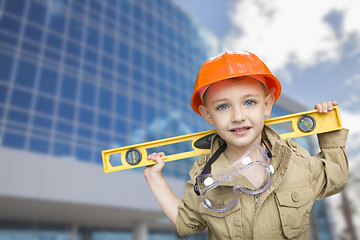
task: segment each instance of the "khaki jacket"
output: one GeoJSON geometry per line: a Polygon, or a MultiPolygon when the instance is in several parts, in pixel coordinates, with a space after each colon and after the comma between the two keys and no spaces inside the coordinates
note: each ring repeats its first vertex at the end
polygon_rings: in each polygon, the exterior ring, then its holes
{"type": "MultiPolygon", "coordinates": [[[[269,127],[265,125],[262,136],[271,143],[273,156],[271,161],[275,170],[271,186],[264,192],[255,196],[242,193],[235,207],[225,212],[214,212],[204,207],[199,196],[195,194],[193,189],[196,178],[201,172],[209,158],[224,141],[218,136],[213,137],[211,153],[200,157],[190,171],[190,180],[186,183],[184,195],[178,208],[179,213],[176,224],[177,230],[180,236],[192,235],[203,231],[208,228],[208,239],[309,239],[309,215],[315,201],[337,193],[344,189],[348,176],[348,163],[345,146],[348,130],[344,129],[318,135],[319,146],[321,150],[316,156],[312,156],[298,144],[289,138],[285,140],[269,127]]],[[[214,172],[229,165],[223,154],[211,165],[211,171],[214,172]]]]}

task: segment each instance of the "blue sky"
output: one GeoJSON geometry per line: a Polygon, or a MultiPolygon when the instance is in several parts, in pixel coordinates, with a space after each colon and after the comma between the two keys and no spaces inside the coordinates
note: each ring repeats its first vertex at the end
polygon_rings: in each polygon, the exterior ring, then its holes
{"type": "Polygon", "coordinates": [[[360,162],[360,100],[360,23],[360,0],[344,0],[340,1],[332,0],[304,0],[300,1],[290,0],[278,0],[274,1],[262,0],[173,0],[194,18],[198,22],[210,30],[228,50],[247,50],[256,54],[263,60],[282,83],[283,90],[282,94],[293,97],[311,111],[315,103],[325,100],[338,100],[342,119],[344,127],[349,128],[350,132],[347,148],[351,163],[360,162]]]}

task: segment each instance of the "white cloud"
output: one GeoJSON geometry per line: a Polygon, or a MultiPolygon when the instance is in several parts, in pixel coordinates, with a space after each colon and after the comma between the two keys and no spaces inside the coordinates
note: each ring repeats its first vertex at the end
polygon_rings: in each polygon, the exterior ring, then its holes
{"type": "Polygon", "coordinates": [[[360,147],[359,149],[360,143],[360,123],[359,125],[360,117],[360,113],[352,113],[348,111],[341,111],[341,116],[342,122],[344,127],[350,129],[349,134],[346,147],[347,147],[347,151],[351,152],[353,156],[357,156],[355,157],[360,160],[360,147]]]}
{"type": "Polygon", "coordinates": [[[280,73],[285,70],[285,65],[289,63],[294,64],[298,67],[303,68],[309,67],[325,61],[339,61],[342,56],[341,47],[350,37],[354,37],[360,41],[360,1],[356,0],[319,0],[315,1],[311,0],[275,0],[271,1],[265,0],[240,0],[235,3],[230,13],[230,17],[234,26],[229,35],[225,39],[225,43],[228,49],[233,50],[248,50],[253,52],[263,59],[272,71],[277,71],[280,73]],[[336,29],[325,19],[332,13],[336,13],[340,16],[341,22],[335,22],[341,29],[336,29]]]}
{"type": "Polygon", "coordinates": [[[347,86],[351,86],[353,88],[360,88],[360,74],[358,73],[356,74],[350,78],[346,79],[345,81],[345,85],[347,86]]]}

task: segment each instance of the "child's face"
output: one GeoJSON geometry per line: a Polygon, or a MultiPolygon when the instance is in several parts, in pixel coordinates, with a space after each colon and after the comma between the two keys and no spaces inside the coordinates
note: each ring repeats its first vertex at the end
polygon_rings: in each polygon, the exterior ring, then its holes
{"type": "Polygon", "coordinates": [[[237,148],[246,149],[255,144],[260,144],[261,140],[261,133],[264,123],[264,115],[269,117],[274,100],[273,95],[265,96],[264,86],[258,81],[252,78],[244,77],[244,78],[225,80],[213,84],[206,90],[205,105],[201,105],[199,109],[202,115],[209,124],[214,126],[217,132],[227,143],[228,148],[236,147],[237,148]]]}

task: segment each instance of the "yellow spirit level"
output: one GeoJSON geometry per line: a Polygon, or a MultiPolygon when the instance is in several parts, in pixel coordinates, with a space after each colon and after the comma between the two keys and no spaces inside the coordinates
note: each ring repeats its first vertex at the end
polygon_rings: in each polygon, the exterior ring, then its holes
{"type": "MultiPolygon", "coordinates": [[[[105,173],[124,170],[139,167],[155,164],[152,160],[147,160],[148,153],[147,150],[153,148],[166,146],[183,142],[191,141],[193,150],[169,155],[165,155],[164,159],[165,162],[188,158],[205,154],[210,152],[210,143],[212,135],[215,133],[215,129],[206,131],[169,138],[117,148],[102,151],[102,155],[104,171],[105,173]]],[[[338,106],[335,106],[333,111],[331,111],[326,114],[320,114],[315,110],[267,119],[265,121],[265,125],[273,125],[285,123],[291,123],[292,129],[293,130],[279,135],[283,138],[293,138],[332,131],[342,129],[342,124],[339,111],[338,106]]]]}

